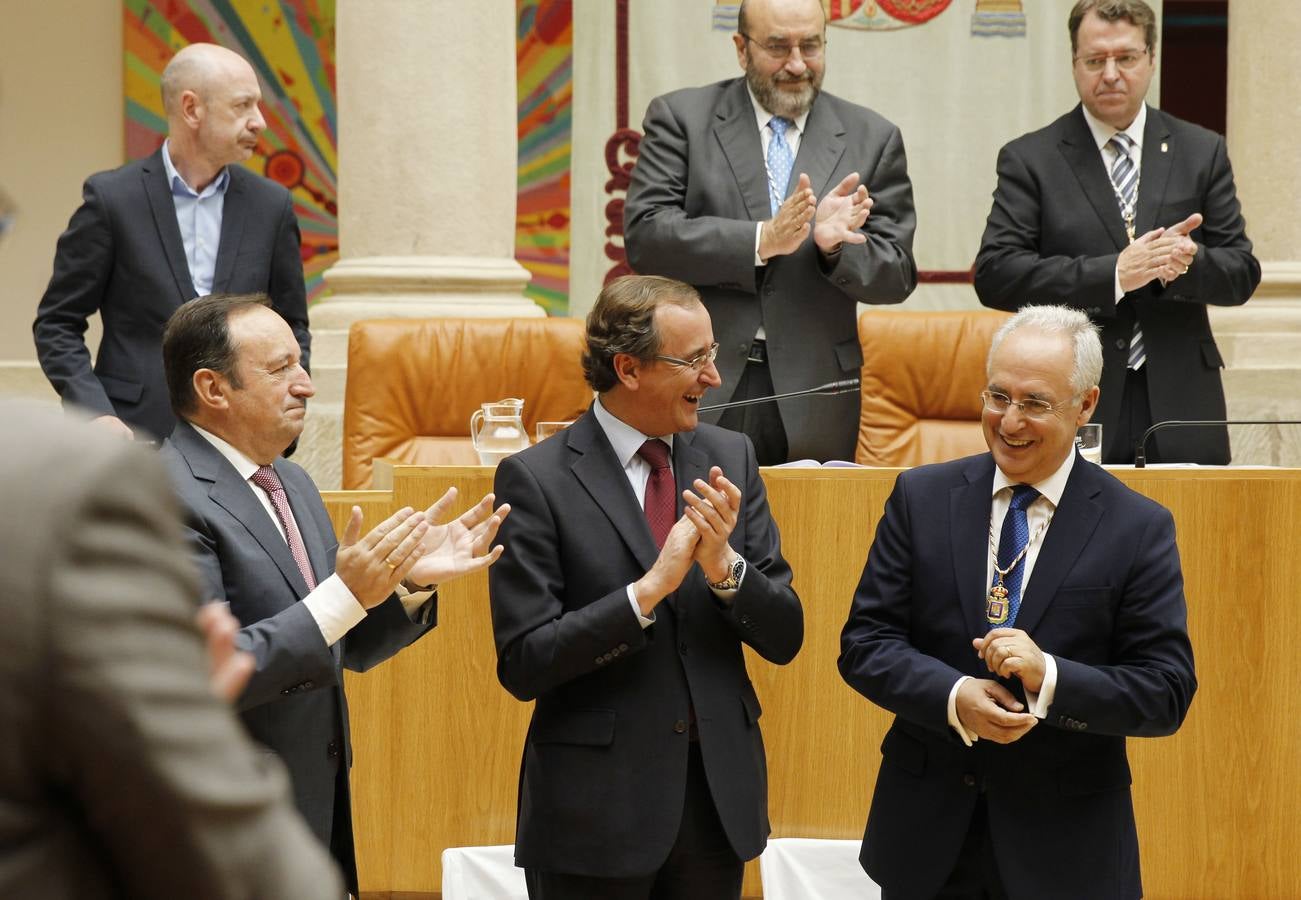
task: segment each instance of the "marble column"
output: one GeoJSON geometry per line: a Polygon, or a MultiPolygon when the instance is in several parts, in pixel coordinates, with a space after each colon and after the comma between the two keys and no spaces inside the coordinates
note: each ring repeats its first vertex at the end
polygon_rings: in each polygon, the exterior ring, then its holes
{"type": "MultiPolygon", "coordinates": [[[[1227,366],[1224,377],[1230,418],[1301,419],[1301,221],[1295,201],[1297,175],[1301,173],[1301,69],[1296,65],[1294,48],[1301,39],[1301,3],[1229,3],[1227,142],[1249,235],[1262,266],[1262,283],[1245,307],[1211,309],[1212,324],[1227,366]]],[[[1235,463],[1301,466],[1301,425],[1272,428],[1240,427],[1231,429],[1235,463]]]]}
{"type": "Polygon", "coordinates": [[[517,150],[516,124],[515,3],[448,0],[371,0],[339,4],[336,19],[340,261],[324,274],[330,293],[312,308],[313,374],[318,393],[299,454],[322,488],[339,486],[342,402],[346,378],[346,332],[353,322],[368,318],[450,316],[543,316],[545,311],[522,294],[530,275],[514,258],[517,150]]]}

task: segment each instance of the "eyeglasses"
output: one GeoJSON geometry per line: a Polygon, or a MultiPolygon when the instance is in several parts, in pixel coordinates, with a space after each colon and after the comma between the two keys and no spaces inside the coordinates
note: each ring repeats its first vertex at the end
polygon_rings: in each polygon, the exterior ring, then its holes
{"type": "Polygon", "coordinates": [[[715,361],[718,353],[719,345],[716,341],[704,352],[688,360],[666,355],[655,355],[654,359],[666,362],[679,367],[688,368],[697,373],[701,372],[706,366],[715,361]]]}
{"type": "Polygon", "coordinates": [[[1000,415],[1004,414],[1014,405],[1023,416],[1032,420],[1044,420],[1057,414],[1080,399],[1084,394],[1077,394],[1064,403],[1055,405],[1043,400],[1033,398],[1017,401],[1000,392],[985,390],[980,394],[985,410],[1000,415]]]}
{"type": "Polygon", "coordinates": [[[1108,60],[1113,60],[1120,71],[1130,71],[1136,68],[1148,55],[1149,49],[1138,50],[1130,49],[1111,54],[1094,55],[1085,57],[1076,57],[1075,61],[1080,63],[1087,73],[1094,74],[1102,72],[1105,68],[1108,60]]]}
{"type": "Polygon", "coordinates": [[[785,60],[789,58],[794,50],[798,47],[801,58],[808,60],[815,60],[820,58],[825,48],[825,41],[821,38],[811,38],[803,40],[796,44],[781,42],[759,42],[743,32],[739,32],[745,40],[758,46],[770,57],[775,60],[785,60]]]}

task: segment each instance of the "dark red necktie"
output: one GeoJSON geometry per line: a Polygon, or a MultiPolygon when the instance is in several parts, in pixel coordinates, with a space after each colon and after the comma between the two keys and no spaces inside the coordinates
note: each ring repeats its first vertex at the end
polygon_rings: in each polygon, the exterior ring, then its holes
{"type": "Polygon", "coordinates": [[[644,511],[657,548],[662,548],[676,518],[675,484],[668,445],[660,439],[652,439],[645,442],[638,451],[638,455],[648,462],[652,468],[645,490],[644,501],[644,511]]]}

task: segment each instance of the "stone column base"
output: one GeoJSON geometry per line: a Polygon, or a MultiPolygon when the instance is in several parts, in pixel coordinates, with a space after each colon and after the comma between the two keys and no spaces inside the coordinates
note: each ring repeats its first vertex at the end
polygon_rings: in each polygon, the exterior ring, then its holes
{"type": "Polygon", "coordinates": [[[534,317],[546,315],[544,310],[522,294],[531,274],[513,259],[481,257],[370,257],[343,259],[323,275],[332,292],[311,311],[312,328],[345,328],[362,318],[447,316],[452,317],[534,317]]]}
{"type": "MultiPolygon", "coordinates": [[[[1229,419],[1301,419],[1301,262],[1263,262],[1261,284],[1247,304],[1237,307],[1209,307],[1209,314],[1215,338],[1226,364],[1224,379],[1229,419]]],[[[1301,467],[1301,425],[1230,426],[1233,464],[1301,467]]]]}

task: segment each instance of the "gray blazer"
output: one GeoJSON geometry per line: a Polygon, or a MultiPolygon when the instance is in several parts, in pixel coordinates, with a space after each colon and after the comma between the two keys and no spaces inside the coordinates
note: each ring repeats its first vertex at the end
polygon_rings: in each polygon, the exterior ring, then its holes
{"type": "MultiPolygon", "coordinates": [[[[755,224],[771,217],[761,138],[743,77],[657,97],[649,105],[625,209],[625,241],[629,263],[636,272],[673,277],[697,286],[710,313],[719,347],[717,365],[724,382],[721,401],[731,397],[740,377],[752,339],[761,323],[767,334],[770,372],[778,394],[857,376],[863,362],[856,321],[856,303],[889,304],[902,302],[916,286],[917,275],[912,253],[915,215],[902,138],[898,128],[873,111],[822,92],[809,114],[791,176],[791,187],[804,172],[820,198],[851,172],[859,172],[876,204],[862,230],[869,240],[863,245],[846,245],[831,266],[823,261],[811,237],[795,252],[755,267],[755,224]]],[[[782,400],[780,406],[791,458],[853,459],[858,429],[859,394],[782,400]]]]}
{"type": "Polygon", "coordinates": [[[1,493],[7,512],[0,522],[0,716],[0,896],[64,900],[278,897],[312,899],[342,896],[342,885],[329,858],[292,808],[283,767],[256,750],[229,709],[209,692],[204,644],[192,621],[200,593],[181,546],[175,500],[155,455],[46,409],[0,402],[1,493]]]}
{"type": "MultiPolygon", "coordinates": [[[[90,177],[83,186],[83,201],[58,241],[52,277],[39,305],[33,329],[38,359],[49,381],[67,405],[79,406],[95,415],[114,415],[153,438],[166,438],[174,424],[162,365],[161,342],[164,326],[175,308],[196,297],[160,150],[148,157],[90,177]],[[89,318],[98,312],[104,330],[93,368],[84,337],[89,318]]],[[[213,285],[213,293],[265,292],[294,331],[301,348],[304,368],[309,365],[310,343],[298,224],[290,195],[282,186],[231,164],[213,285]]]]}
{"type": "MultiPolygon", "coordinates": [[[[434,627],[436,602],[432,600],[418,623],[411,621],[397,597],[390,597],[333,647],[327,646],[313,617],[300,601],[309,591],[283,537],[252,489],[222,455],[184,420],[159,451],[184,505],[186,524],[184,532],[200,574],[205,600],[225,600],[241,623],[240,645],[256,656],[257,668],[239,703],[241,717],[253,737],[281,757],[288,767],[298,808],[324,843],[330,843],[332,819],[349,828],[350,800],[346,772],[352,761],[342,668],[361,672],[383,661],[434,627]]],[[[320,495],[306,471],[280,458],[273,464],[284,486],[318,583],[333,574],[337,540],[320,495]]],[[[335,844],[347,879],[356,871],[350,838],[341,848],[336,834],[335,844]]]]}

